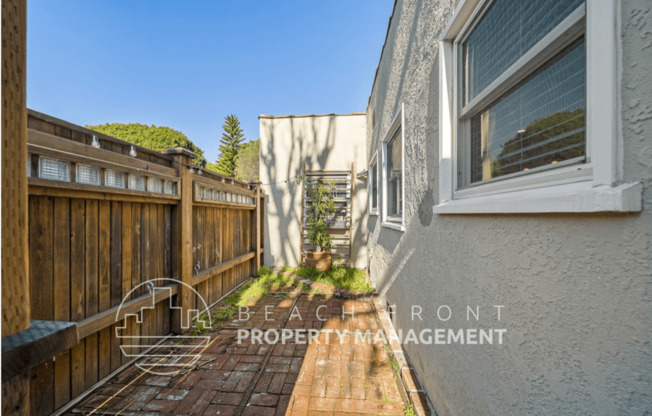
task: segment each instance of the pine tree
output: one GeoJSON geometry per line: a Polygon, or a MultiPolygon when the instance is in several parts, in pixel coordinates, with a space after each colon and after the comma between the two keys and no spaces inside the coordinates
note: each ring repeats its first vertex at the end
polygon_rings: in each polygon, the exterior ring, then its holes
{"type": "Polygon", "coordinates": [[[220,152],[217,163],[217,171],[226,176],[234,176],[235,163],[241,143],[244,141],[244,135],[240,127],[240,123],[237,117],[233,114],[225,117],[225,122],[223,125],[224,132],[220,140],[220,144],[219,148],[220,152]]]}

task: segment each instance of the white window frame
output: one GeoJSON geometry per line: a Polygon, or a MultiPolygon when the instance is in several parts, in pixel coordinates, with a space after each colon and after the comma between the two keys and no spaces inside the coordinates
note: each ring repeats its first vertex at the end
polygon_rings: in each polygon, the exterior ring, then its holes
{"type": "Polygon", "coordinates": [[[405,207],[405,130],[404,105],[402,102],[400,107],[392,122],[391,126],[384,137],[382,144],[382,205],[381,226],[400,231],[405,231],[404,225],[405,207]],[[402,166],[401,164],[401,217],[392,216],[388,216],[388,202],[387,198],[388,194],[387,170],[388,156],[388,143],[392,138],[399,128],[400,130],[402,166]]]}
{"type": "Polygon", "coordinates": [[[510,79],[521,80],[524,73],[531,72],[560,51],[559,45],[579,30],[584,30],[587,62],[586,71],[586,162],[503,178],[458,189],[457,178],[458,167],[457,142],[459,118],[457,98],[458,42],[487,0],[462,0],[444,31],[439,43],[439,89],[440,93],[439,130],[439,202],[432,211],[439,214],[504,213],[636,212],[642,210],[642,188],[640,183],[623,183],[623,165],[622,142],[618,122],[620,115],[620,86],[618,80],[618,56],[619,10],[616,0],[586,0],[586,6],[573,12],[493,83],[503,85],[492,90],[492,97],[480,96],[473,100],[489,102],[515,84],[510,84],[510,79]]]}
{"type": "Polygon", "coordinates": [[[369,183],[369,187],[368,192],[369,198],[368,211],[370,215],[379,215],[380,202],[381,186],[379,175],[378,153],[377,150],[374,154],[368,167],[369,177],[368,176],[369,183]],[[373,181],[375,181],[377,190],[376,201],[376,206],[377,207],[373,208],[373,181]],[[373,177],[371,174],[372,170],[372,166],[374,166],[373,177]]]}

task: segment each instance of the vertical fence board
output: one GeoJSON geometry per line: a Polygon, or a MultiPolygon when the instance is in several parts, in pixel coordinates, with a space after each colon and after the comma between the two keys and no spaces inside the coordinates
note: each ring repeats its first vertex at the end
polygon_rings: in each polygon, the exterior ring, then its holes
{"type": "Polygon", "coordinates": [[[98,312],[104,311],[110,307],[111,301],[111,286],[110,282],[111,276],[111,245],[110,247],[111,240],[110,236],[111,228],[111,203],[108,201],[99,201],[99,239],[98,262],[99,283],[98,292],[98,312]]]}
{"type": "Polygon", "coordinates": [[[104,328],[98,332],[98,380],[103,378],[107,376],[111,371],[111,337],[110,328],[104,328]]]}
{"type": "MultiPolygon", "coordinates": [[[[132,204],[129,202],[123,202],[121,206],[122,212],[121,218],[122,222],[121,236],[122,240],[121,245],[121,298],[127,296],[132,287],[131,275],[132,271],[133,228],[132,217],[132,204]]],[[[131,329],[128,324],[122,335],[131,335],[131,329]]],[[[129,358],[121,354],[121,364],[125,364],[129,358]]],[[[114,327],[112,330],[112,337],[116,336],[114,327]]],[[[125,319],[122,323],[127,324],[130,323],[125,319]]],[[[121,342],[118,339],[118,344],[121,342]]]]}
{"type": "MultiPolygon", "coordinates": [[[[98,220],[99,206],[98,201],[92,200],[86,200],[86,206],[85,243],[86,255],[86,315],[91,316],[99,312],[99,302],[98,295],[99,291],[98,258],[98,240],[99,218],[98,220]]],[[[98,381],[98,338],[97,334],[92,334],[86,338],[85,347],[85,382],[86,388],[91,387],[94,383],[98,381]]]]}
{"type": "MultiPolygon", "coordinates": [[[[134,203],[132,206],[132,248],[131,253],[132,257],[131,284],[132,290],[139,286],[141,277],[141,263],[142,259],[141,240],[142,240],[141,233],[142,204],[138,203],[134,203]]],[[[132,299],[137,297],[141,292],[141,290],[137,289],[132,294],[132,299]]]]}
{"type": "MultiPolygon", "coordinates": [[[[30,198],[29,219],[30,269],[30,290],[31,318],[50,320],[54,318],[54,305],[53,292],[54,286],[53,263],[53,213],[54,208],[53,199],[49,197],[30,198]]],[[[43,415],[51,413],[54,409],[54,374],[52,361],[46,361],[31,370],[30,391],[38,391],[39,395],[31,395],[30,406],[30,413],[37,415],[43,415]]]]}
{"type": "MultiPolygon", "coordinates": [[[[54,320],[69,321],[71,317],[71,303],[70,246],[71,242],[70,233],[70,200],[66,198],[54,198],[54,243],[53,247],[54,255],[54,320]]],[[[54,409],[58,409],[71,399],[71,383],[70,350],[58,354],[55,358],[54,367],[54,409]]]]}
{"type": "Polygon", "coordinates": [[[48,415],[54,411],[54,389],[53,366],[53,362],[50,360],[42,363],[31,370],[30,392],[38,392],[38,394],[30,394],[31,398],[30,403],[30,413],[33,415],[48,415]]]}
{"type": "MultiPolygon", "coordinates": [[[[98,308],[99,312],[103,311],[109,308],[111,304],[111,236],[111,202],[107,201],[99,201],[99,239],[98,262],[99,283],[98,292],[99,297],[98,302],[98,308]]],[[[111,339],[109,328],[103,328],[97,335],[98,353],[97,374],[98,380],[104,377],[110,373],[111,367],[110,353],[111,349],[110,343],[111,339]]]]}
{"type": "MultiPolygon", "coordinates": [[[[145,282],[151,278],[150,271],[150,267],[151,247],[149,226],[150,210],[150,204],[142,204],[141,225],[141,283],[145,282]]],[[[141,309],[142,317],[142,323],[140,326],[142,340],[143,345],[151,343],[149,337],[150,335],[149,324],[151,320],[150,311],[145,309],[141,309]]],[[[145,287],[141,287],[140,294],[146,293],[145,287]]]]}

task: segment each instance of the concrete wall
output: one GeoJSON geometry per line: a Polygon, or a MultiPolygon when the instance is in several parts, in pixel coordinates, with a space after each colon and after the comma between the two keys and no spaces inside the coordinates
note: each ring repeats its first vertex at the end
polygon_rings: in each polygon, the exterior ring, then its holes
{"type": "Polygon", "coordinates": [[[406,344],[405,349],[415,366],[439,415],[506,415],[549,414],[580,415],[651,414],[652,328],[651,310],[652,280],[650,261],[652,254],[652,83],[649,78],[652,68],[652,8],[647,0],[622,1],[619,7],[622,85],[620,122],[623,141],[625,181],[643,183],[643,211],[635,214],[567,215],[435,215],[431,209],[438,199],[438,37],[456,7],[454,1],[397,1],[367,113],[367,157],[371,157],[379,147],[401,102],[405,103],[406,232],[381,227],[378,217],[369,217],[369,252],[371,276],[384,299],[398,306],[395,324],[398,328],[507,328],[505,345],[482,346],[406,344]],[[480,305],[480,322],[467,322],[466,305],[480,305]],[[450,306],[453,315],[448,322],[439,321],[436,310],[442,305],[450,306]],[[410,319],[410,306],[422,305],[424,322],[410,319]],[[505,305],[499,323],[493,305],[505,305]]]}
{"type": "MultiPolygon", "coordinates": [[[[260,180],[266,193],[265,238],[264,264],[269,265],[284,265],[297,266],[300,261],[301,187],[293,178],[301,175],[302,163],[306,162],[306,170],[350,170],[352,162],[356,172],[365,168],[367,162],[365,145],[366,117],[363,113],[345,115],[260,117],[260,180]]],[[[367,216],[367,183],[356,180],[353,199],[353,210],[352,214],[354,233],[352,258],[356,267],[366,268],[367,216]]]]}

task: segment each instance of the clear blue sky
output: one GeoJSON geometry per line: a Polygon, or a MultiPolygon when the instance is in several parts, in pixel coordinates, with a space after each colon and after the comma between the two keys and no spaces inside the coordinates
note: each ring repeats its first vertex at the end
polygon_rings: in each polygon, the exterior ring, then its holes
{"type": "Polygon", "coordinates": [[[114,122],[134,122],[167,126],[181,131],[203,149],[209,162],[215,160],[224,117],[232,112],[238,116],[247,139],[258,138],[258,115],[365,112],[394,0],[280,1],[203,1],[63,0],[28,0],[27,101],[28,107],[80,125],[114,122]]]}

